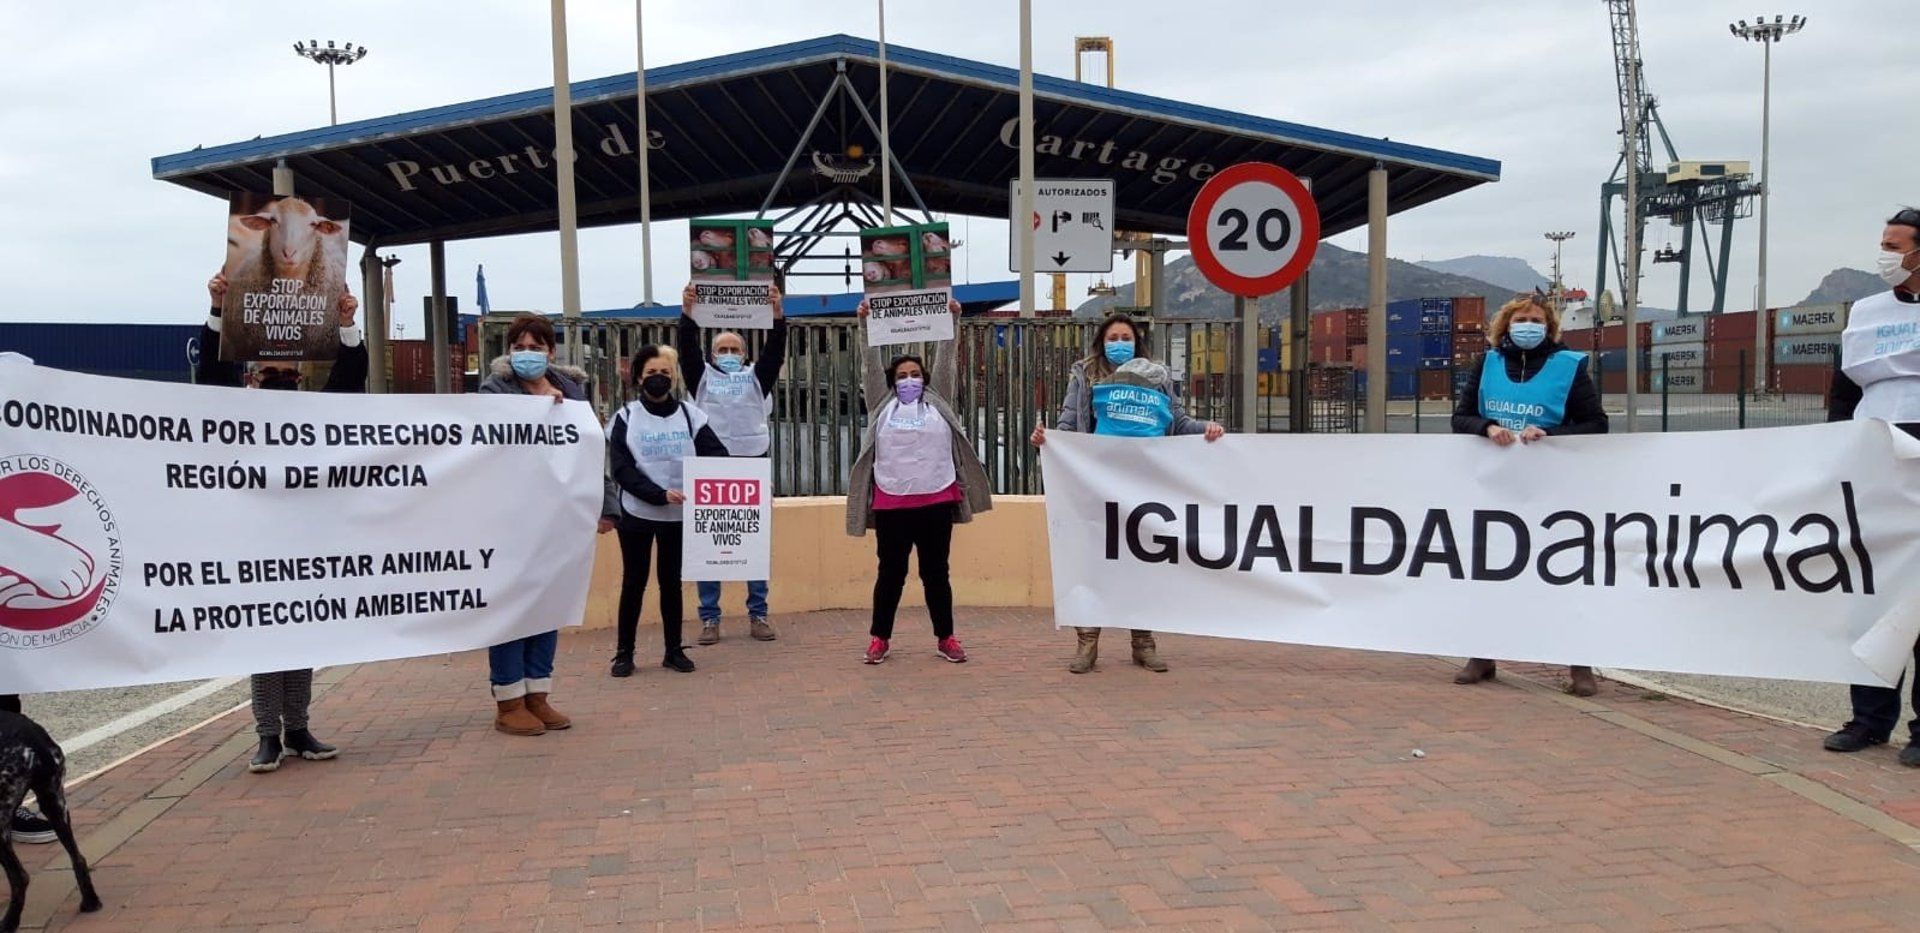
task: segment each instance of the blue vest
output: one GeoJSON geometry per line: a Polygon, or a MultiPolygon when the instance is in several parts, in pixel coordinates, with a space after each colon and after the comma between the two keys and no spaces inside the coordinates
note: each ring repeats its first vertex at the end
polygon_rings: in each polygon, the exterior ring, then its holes
{"type": "Polygon", "coordinates": [[[1126,384],[1106,383],[1092,387],[1091,406],[1094,417],[1094,434],[1110,436],[1141,437],[1165,437],[1171,429],[1173,418],[1170,401],[1164,393],[1152,388],[1126,384]]]}
{"type": "Polygon", "coordinates": [[[1549,357],[1542,369],[1526,382],[1516,383],[1509,378],[1503,356],[1497,350],[1485,354],[1479,390],[1479,402],[1481,415],[1516,433],[1530,426],[1545,429],[1557,428],[1565,419],[1567,399],[1574,381],[1586,359],[1586,354],[1561,349],[1549,357]]]}

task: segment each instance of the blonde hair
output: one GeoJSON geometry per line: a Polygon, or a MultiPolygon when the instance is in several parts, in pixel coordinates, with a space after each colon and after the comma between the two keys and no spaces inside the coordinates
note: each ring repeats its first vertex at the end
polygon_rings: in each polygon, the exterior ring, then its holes
{"type": "Polygon", "coordinates": [[[1559,313],[1545,297],[1536,293],[1518,294],[1499,308],[1488,326],[1487,341],[1490,346],[1498,347],[1506,338],[1513,316],[1522,310],[1537,309],[1546,317],[1548,342],[1558,342],[1561,338],[1561,322],[1559,313]]]}
{"type": "Polygon", "coordinates": [[[646,365],[656,359],[664,360],[668,367],[672,387],[669,394],[676,395],[684,393],[678,351],[670,344],[648,344],[638,350],[629,366],[628,380],[632,385],[638,386],[646,365]]]}

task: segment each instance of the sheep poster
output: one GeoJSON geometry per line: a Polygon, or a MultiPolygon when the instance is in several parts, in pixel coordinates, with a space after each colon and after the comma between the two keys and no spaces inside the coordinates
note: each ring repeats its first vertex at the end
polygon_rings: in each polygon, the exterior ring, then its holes
{"type": "Polygon", "coordinates": [[[773,242],[774,226],[771,220],[723,220],[697,219],[690,221],[690,256],[694,301],[690,316],[703,327],[734,329],[770,329],[773,325],[770,290],[775,278],[773,242]]]}
{"type": "Polygon", "coordinates": [[[951,240],[947,223],[865,229],[861,234],[864,289],[868,304],[868,345],[883,346],[923,341],[951,340],[954,336],[953,316],[948,312],[951,298],[951,240]]]}
{"type": "Polygon", "coordinates": [[[230,202],[226,258],[223,271],[229,284],[222,312],[221,358],[226,361],[287,360],[329,360],[338,352],[338,303],[349,291],[347,282],[350,204],[339,200],[235,193],[230,202]]]}

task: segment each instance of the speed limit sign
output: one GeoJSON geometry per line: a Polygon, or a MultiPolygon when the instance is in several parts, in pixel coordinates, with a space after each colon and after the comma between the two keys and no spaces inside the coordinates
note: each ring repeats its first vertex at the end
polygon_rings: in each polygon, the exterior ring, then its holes
{"type": "Polygon", "coordinates": [[[1289,171],[1268,163],[1241,163],[1223,170],[1207,181],[1194,201],[1187,222],[1187,235],[1194,260],[1210,283],[1233,295],[1252,298],[1279,292],[1300,277],[1310,266],[1321,234],[1317,208],[1307,187],[1289,171]]]}

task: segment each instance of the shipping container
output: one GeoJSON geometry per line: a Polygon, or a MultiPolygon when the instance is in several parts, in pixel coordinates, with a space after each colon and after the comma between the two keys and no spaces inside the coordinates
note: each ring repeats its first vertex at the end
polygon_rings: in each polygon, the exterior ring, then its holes
{"type": "Polygon", "coordinates": [[[39,365],[76,372],[153,381],[190,382],[193,377],[193,360],[197,358],[201,324],[89,324],[67,323],[0,323],[0,349],[24,354],[39,365]]]}
{"type": "Polygon", "coordinates": [[[1772,385],[1773,391],[1784,394],[1825,396],[1831,388],[1834,371],[1831,366],[1820,365],[1797,364],[1776,366],[1773,370],[1772,385]]]}
{"type": "Polygon", "coordinates": [[[1421,338],[1421,355],[1422,359],[1443,358],[1450,359],[1453,354],[1454,341],[1452,333],[1444,332],[1423,334],[1421,338]]]}
{"type": "Polygon", "coordinates": [[[1712,315],[1707,317],[1707,339],[1709,343],[1729,343],[1744,341],[1750,348],[1753,344],[1760,316],[1752,311],[1712,315]]]}
{"type": "Polygon", "coordinates": [[[1414,398],[1418,385],[1418,372],[1410,370],[1397,372],[1390,370],[1388,374],[1388,394],[1390,399],[1401,400],[1410,400],[1414,398]]]}
{"type": "Polygon", "coordinates": [[[1422,370],[1445,370],[1453,368],[1455,361],[1452,356],[1442,356],[1440,357],[1424,357],[1420,360],[1418,368],[1422,370]]]}
{"type": "Polygon", "coordinates": [[[1422,320],[1419,300],[1406,299],[1387,303],[1387,312],[1386,331],[1389,335],[1396,334],[1417,333],[1421,328],[1422,320]]]}
{"type": "Polygon", "coordinates": [[[1420,300],[1420,307],[1423,312],[1430,312],[1443,313],[1451,317],[1455,301],[1451,298],[1425,298],[1420,300]]]}
{"type": "MultiPolygon", "coordinates": [[[[1609,350],[1627,348],[1627,332],[1624,324],[1609,324],[1601,328],[1597,343],[1598,348],[1609,350]]],[[[1639,330],[1639,344],[1643,348],[1651,344],[1651,322],[1640,322],[1638,326],[1639,330]]]]}
{"type": "Polygon", "coordinates": [[[1417,333],[1408,334],[1389,334],[1387,341],[1387,365],[1390,370],[1411,370],[1415,368],[1418,360],[1423,357],[1424,335],[1417,333]]]}
{"type": "Polygon", "coordinates": [[[1599,367],[1602,372],[1626,372],[1628,355],[1624,349],[1594,351],[1593,356],[1599,360],[1599,367]]]}
{"type": "Polygon", "coordinates": [[[1652,392],[1674,394],[1699,394],[1706,391],[1708,372],[1705,368],[1690,368],[1656,369],[1649,375],[1649,383],[1652,392]]]}
{"type": "Polygon", "coordinates": [[[1845,304],[1824,304],[1782,309],[1772,312],[1775,338],[1810,334],[1836,333],[1844,330],[1850,306],[1845,304]]]}
{"type": "Polygon", "coordinates": [[[1451,375],[1445,369],[1438,370],[1424,370],[1419,373],[1418,386],[1420,399],[1450,399],[1452,395],[1451,375]]]}
{"type": "MultiPolygon", "coordinates": [[[[424,340],[390,340],[388,368],[390,389],[395,394],[430,394],[434,392],[434,374],[433,353],[428,342],[424,340]]],[[[455,345],[441,348],[448,356],[451,379],[450,388],[457,392],[464,388],[464,380],[457,378],[467,360],[466,348],[455,345]]]]}
{"type": "Polygon", "coordinates": [[[1486,299],[1481,296],[1462,296],[1452,299],[1453,318],[1456,328],[1468,325],[1484,327],[1486,323],[1486,299]]]}
{"type": "Polygon", "coordinates": [[[1582,328],[1562,332],[1562,341],[1568,348],[1581,351],[1589,351],[1594,349],[1594,331],[1589,328],[1582,328]]]}
{"type": "Polygon", "coordinates": [[[1453,351],[1456,356],[1464,353],[1475,354],[1485,351],[1489,347],[1483,334],[1463,334],[1455,333],[1452,343],[1453,351]]]}
{"type": "MultiPolygon", "coordinates": [[[[1621,370],[1602,372],[1601,389],[1602,394],[1617,395],[1626,393],[1627,379],[1625,370],[1621,370]]],[[[1647,391],[1647,379],[1645,371],[1641,372],[1640,389],[1641,393],[1647,391]]]]}
{"type": "Polygon", "coordinates": [[[1774,365],[1820,365],[1830,369],[1837,364],[1841,337],[1839,333],[1780,337],[1774,341],[1772,354],[1774,365]]]}
{"type": "Polygon", "coordinates": [[[1691,316],[1675,320],[1652,323],[1652,344],[1692,344],[1703,343],[1707,336],[1707,325],[1705,319],[1699,316],[1691,316]]]}
{"type": "Polygon", "coordinates": [[[1359,344],[1348,348],[1348,356],[1347,361],[1356,372],[1364,372],[1367,368],[1367,344],[1359,344]]]}
{"type": "Polygon", "coordinates": [[[1657,371],[1663,368],[1672,369],[1703,368],[1708,365],[1707,346],[1704,342],[1697,341],[1685,343],[1656,344],[1651,348],[1650,359],[1650,369],[1657,371]]]}
{"type": "Polygon", "coordinates": [[[1447,314],[1436,312],[1422,312],[1422,333],[1451,335],[1453,329],[1451,317],[1447,314]]]}

